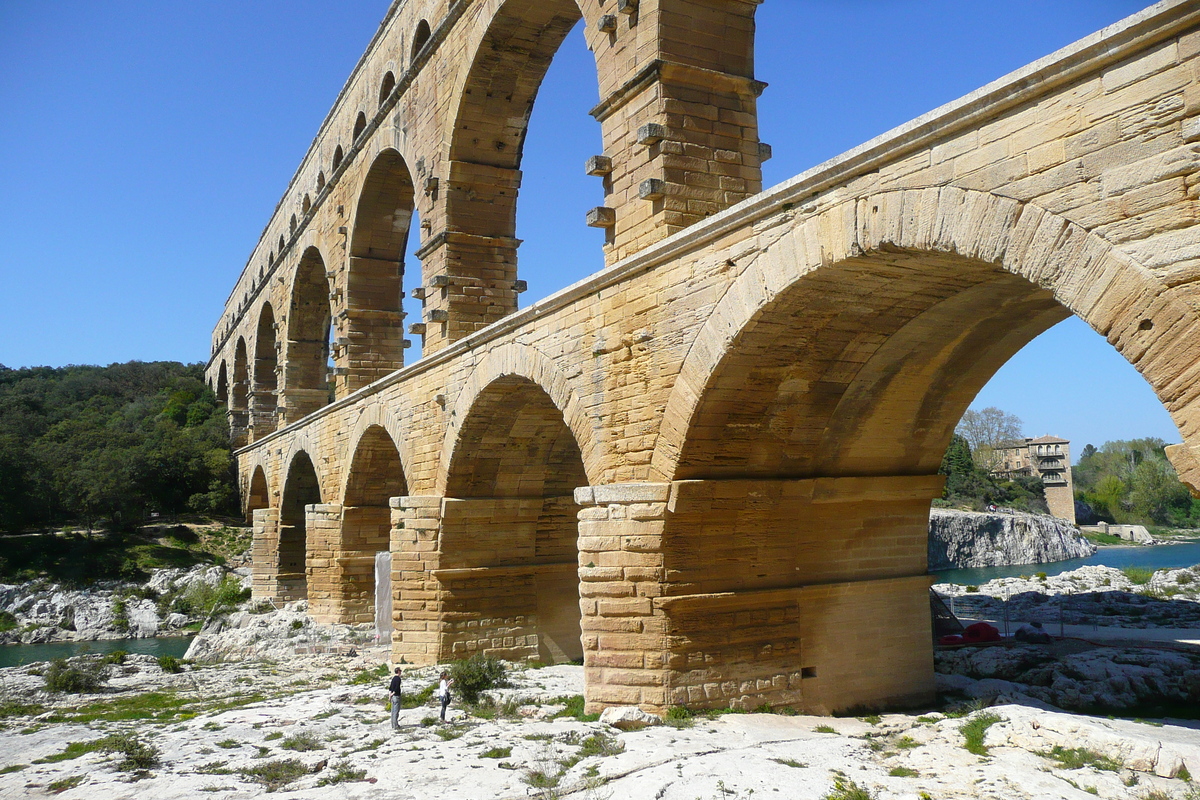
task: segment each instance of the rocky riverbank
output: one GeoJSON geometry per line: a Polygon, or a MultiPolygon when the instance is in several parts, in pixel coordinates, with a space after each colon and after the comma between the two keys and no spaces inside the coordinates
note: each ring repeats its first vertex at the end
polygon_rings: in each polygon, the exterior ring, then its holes
{"type": "Polygon", "coordinates": [[[576,665],[514,670],[512,687],[491,692],[492,702],[474,710],[453,705],[446,725],[438,725],[434,706],[414,697],[434,680],[436,668],[409,669],[404,678],[412,707],[400,711],[400,729],[392,732],[385,706],[385,650],[369,649],[351,653],[295,656],[279,661],[237,661],[166,673],[149,657],[129,656],[113,676],[105,693],[83,696],[48,694],[35,666],[0,670],[5,693],[0,744],[0,796],[80,798],[250,798],[275,789],[305,800],[412,798],[628,798],[632,800],[727,800],[777,796],[803,800],[870,796],[879,800],[966,797],[1012,800],[1081,798],[1084,790],[1103,798],[1185,798],[1187,774],[1200,774],[1200,731],[1170,722],[1110,720],[1006,702],[852,718],[749,714],[699,716],[637,730],[623,731],[577,713],[584,671],[576,665]]]}
{"type": "Polygon", "coordinates": [[[89,641],[174,635],[202,624],[214,610],[224,610],[245,604],[249,597],[249,569],[234,570],[213,566],[200,566],[190,569],[163,569],[155,571],[147,583],[102,582],[82,590],[40,581],[12,585],[0,584],[0,612],[9,615],[0,619],[9,630],[0,631],[0,644],[37,644],[59,641],[89,641]]]}
{"type": "Polygon", "coordinates": [[[1045,623],[1113,627],[1136,629],[1157,628],[1200,628],[1200,568],[1149,570],[1123,570],[1102,566],[1086,566],[1059,575],[995,579],[975,588],[953,584],[935,584],[933,588],[960,617],[1045,623]]]}
{"type": "Polygon", "coordinates": [[[1076,527],[1065,521],[1050,516],[1021,513],[981,513],[935,508],[931,512],[928,550],[930,570],[1044,563],[1088,556],[1096,553],[1096,547],[1085,539],[1076,527]]]}

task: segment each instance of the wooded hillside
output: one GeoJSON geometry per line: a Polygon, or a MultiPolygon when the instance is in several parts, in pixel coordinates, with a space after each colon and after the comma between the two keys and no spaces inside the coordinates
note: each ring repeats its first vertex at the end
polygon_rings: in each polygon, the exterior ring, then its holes
{"type": "Polygon", "coordinates": [[[171,362],[131,362],[104,367],[80,366],[9,369],[0,365],[0,528],[11,531],[69,524],[126,528],[139,524],[153,512],[169,516],[188,511],[218,514],[236,514],[236,493],[224,410],[202,380],[202,365],[171,362]]]}

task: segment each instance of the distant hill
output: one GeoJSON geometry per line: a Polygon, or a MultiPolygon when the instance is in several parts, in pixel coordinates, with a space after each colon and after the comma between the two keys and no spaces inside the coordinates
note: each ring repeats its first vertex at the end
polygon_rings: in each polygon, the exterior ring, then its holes
{"type": "Polygon", "coordinates": [[[170,517],[186,511],[214,514],[236,513],[236,491],[224,409],[203,382],[202,364],[138,361],[107,366],[42,367],[13,369],[0,366],[0,528],[9,532],[70,524],[128,529],[141,523],[154,512],[170,517]]]}

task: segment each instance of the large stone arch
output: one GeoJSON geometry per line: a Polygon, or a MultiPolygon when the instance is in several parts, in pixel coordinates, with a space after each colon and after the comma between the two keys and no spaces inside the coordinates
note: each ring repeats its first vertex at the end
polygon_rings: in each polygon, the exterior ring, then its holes
{"type": "Polygon", "coordinates": [[[1146,271],[1094,234],[1036,205],[949,187],[882,193],[844,201],[801,221],[781,217],[725,293],[690,349],[667,404],[652,467],[672,484],[662,525],[663,617],[666,628],[692,630],[703,617],[707,633],[669,647],[668,702],[710,703],[700,688],[716,680],[735,688],[719,700],[752,707],[768,702],[828,714],[858,704],[881,706],[921,702],[933,691],[926,568],[929,502],[942,488],[938,467],[957,420],[989,377],[1031,339],[1073,311],[1102,333],[1143,374],[1185,431],[1195,416],[1194,368],[1181,369],[1181,346],[1197,333],[1195,314],[1146,271]],[[736,621],[755,614],[774,622],[748,634],[736,621]],[[691,663],[720,663],[718,670],[692,670],[691,663]]]}
{"type": "Polygon", "coordinates": [[[277,368],[278,360],[275,318],[271,302],[264,302],[260,312],[254,342],[254,351],[250,400],[250,423],[252,440],[259,439],[275,430],[277,423],[277,368]]]}
{"type": "Polygon", "coordinates": [[[282,381],[279,391],[282,423],[289,424],[326,405],[330,399],[328,372],[329,346],[332,317],[330,303],[330,284],[326,274],[326,261],[317,247],[311,245],[301,254],[288,295],[288,311],[286,315],[282,381]]]}
{"type": "Polygon", "coordinates": [[[231,443],[234,448],[245,446],[249,441],[249,400],[250,378],[248,352],[245,338],[239,336],[235,345],[234,352],[232,379],[229,386],[228,399],[228,412],[230,423],[231,443]]]}
{"type": "Polygon", "coordinates": [[[345,363],[344,392],[352,392],[403,366],[404,333],[401,301],[405,251],[415,207],[415,190],[412,177],[404,158],[397,150],[388,147],[376,154],[360,190],[352,224],[345,295],[347,315],[338,330],[339,363],[345,363]]]}
{"type": "Polygon", "coordinates": [[[271,504],[270,499],[271,495],[270,488],[265,468],[260,464],[253,467],[245,493],[243,504],[245,516],[249,522],[253,522],[253,513],[257,510],[270,508],[271,504]]]}
{"type": "MultiPolygon", "coordinates": [[[[953,259],[980,265],[1022,280],[1008,285],[1018,295],[1023,287],[1027,299],[1039,290],[1043,320],[991,336],[988,359],[969,368],[955,380],[966,387],[958,404],[962,409],[996,369],[1031,338],[1072,312],[1104,336],[1146,379],[1189,441],[1199,428],[1197,368],[1181,369],[1182,345],[1199,331],[1195,312],[1149,272],[1100,237],[1062,217],[1030,204],[986,193],[943,187],[887,192],[843,202],[819,214],[785,228],[749,262],[718,303],[689,350],[667,404],[652,461],[655,475],[666,480],[687,475],[678,463],[708,384],[744,334],[761,320],[769,306],[798,285],[858,258],[953,259]]],[[[930,447],[936,452],[951,435],[944,423],[930,447]]],[[[964,325],[978,329],[987,324],[987,316],[966,316],[964,325]]],[[[945,410],[950,429],[957,420],[953,405],[945,410]]],[[[911,465],[917,471],[929,470],[928,462],[911,465]]]]}

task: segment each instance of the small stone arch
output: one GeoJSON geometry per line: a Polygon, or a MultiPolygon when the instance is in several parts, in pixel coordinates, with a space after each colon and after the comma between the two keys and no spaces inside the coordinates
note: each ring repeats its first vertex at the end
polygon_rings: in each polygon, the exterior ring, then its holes
{"type": "Polygon", "coordinates": [[[306,215],[311,211],[312,205],[310,195],[306,193],[303,197],[301,206],[302,210],[302,214],[306,215]]]}
{"type": "Polygon", "coordinates": [[[316,182],[316,190],[319,194],[325,187],[326,181],[325,175],[323,171],[319,171],[316,182]]]}
{"type": "Polygon", "coordinates": [[[248,523],[253,523],[253,511],[270,507],[270,492],[265,470],[262,464],[254,465],[246,493],[244,506],[245,516],[248,523]]]}
{"type": "MultiPolygon", "coordinates": [[[[408,473],[407,465],[412,464],[414,458],[408,438],[404,436],[404,428],[399,417],[390,406],[381,402],[373,402],[363,408],[357,419],[349,437],[346,455],[342,463],[350,464],[361,443],[363,437],[370,428],[378,428],[385,432],[397,450],[401,466],[406,477],[408,473]]],[[[339,496],[344,504],[349,493],[350,472],[347,471],[342,480],[339,496]]]]}
{"type": "Polygon", "coordinates": [[[365,130],[367,125],[367,121],[365,113],[360,111],[356,117],[353,129],[352,141],[357,142],[365,130]]]}
{"type": "Polygon", "coordinates": [[[410,56],[410,64],[415,61],[426,43],[431,38],[431,29],[427,20],[421,19],[418,23],[414,35],[410,56]]]}
{"type": "Polygon", "coordinates": [[[381,108],[386,102],[390,96],[396,85],[396,80],[393,72],[389,70],[384,75],[381,82],[378,99],[378,104],[381,108]]]}
{"type": "Polygon", "coordinates": [[[335,171],[340,167],[343,160],[343,149],[340,144],[335,149],[332,160],[332,170],[335,171]]]}
{"type": "Polygon", "coordinates": [[[227,366],[225,360],[222,360],[219,365],[215,389],[214,389],[217,402],[223,405],[228,405],[229,400],[227,366]]]}
{"type": "Polygon", "coordinates": [[[235,346],[234,363],[232,379],[229,389],[229,414],[231,430],[231,443],[234,448],[239,448],[248,444],[249,422],[249,412],[248,405],[250,378],[249,373],[249,362],[245,338],[239,336],[235,346]]]}
{"type": "Polygon", "coordinates": [[[308,506],[322,504],[321,480],[314,460],[306,449],[296,442],[289,453],[281,491],[277,561],[277,597],[288,601],[308,598],[309,576],[313,572],[309,564],[313,531],[309,531],[308,506]]]}

